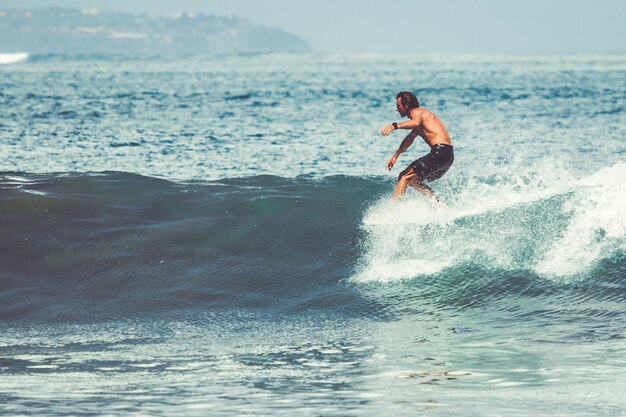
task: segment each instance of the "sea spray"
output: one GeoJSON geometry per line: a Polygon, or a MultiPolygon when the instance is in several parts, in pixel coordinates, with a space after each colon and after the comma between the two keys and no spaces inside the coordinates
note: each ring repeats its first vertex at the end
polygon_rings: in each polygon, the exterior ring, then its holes
{"type": "Polygon", "coordinates": [[[604,168],[595,173],[576,182],[574,189],[567,201],[561,208],[564,215],[568,217],[567,225],[535,265],[535,271],[542,275],[557,276],[573,276],[582,274],[595,266],[599,260],[613,257],[620,258],[626,251],[626,180],[626,163],[619,163],[610,167],[604,168]]]}
{"type": "Polygon", "coordinates": [[[364,214],[361,227],[365,235],[356,281],[384,281],[413,278],[441,273],[445,270],[454,275],[454,270],[470,264],[493,270],[528,271],[541,276],[571,278],[593,268],[598,262],[613,253],[623,251],[625,238],[624,211],[624,164],[618,164],[587,177],[576,179],[567,171],[531,175],[527,172],[471,179],[456,193],[454,204],[448,207],[429,202],[410,191],[405,201],[395,204],[383,199],[374,203],[364,214]]]}

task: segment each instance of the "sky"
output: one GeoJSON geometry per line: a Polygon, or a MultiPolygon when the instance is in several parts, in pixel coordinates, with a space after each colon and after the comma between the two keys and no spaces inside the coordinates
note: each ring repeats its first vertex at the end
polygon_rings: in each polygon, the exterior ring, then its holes
{"type": "Polygon", "coordinates": [[[280,28],[302,37],[318,53],[448,53],[489,54],[565,54],[626,53],[626,1],[622,0],[342,0],[11,0],[0,0],[0,9],[14,8],[68,7],[121,11],[154,16],[170,16],[183,11],[204,13],[230,17],[237,16],[258,24],[280,28]]]}

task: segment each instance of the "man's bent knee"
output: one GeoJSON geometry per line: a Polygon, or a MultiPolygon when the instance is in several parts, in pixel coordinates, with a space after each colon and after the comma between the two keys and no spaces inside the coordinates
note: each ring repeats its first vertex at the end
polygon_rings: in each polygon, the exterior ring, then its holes
{"type": "Polygon", "coordinates": [[[399,173],[398,180],[398,181],[415,182],[422,182],[422,179],[410,168],[408,168],[399,173]]]}

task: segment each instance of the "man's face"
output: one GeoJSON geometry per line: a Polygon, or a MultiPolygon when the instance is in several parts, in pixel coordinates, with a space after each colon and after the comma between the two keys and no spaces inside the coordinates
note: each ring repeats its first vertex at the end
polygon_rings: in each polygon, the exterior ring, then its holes
{"type": "Polygon", "coordinates": [[[397,110],[399,114],[403,117],[405,117],[408,115],[409,111],[408,106],[406,106],[402,103],[401,98],[397,98],[396,102],[397,104],[396,110],[397,110]]]}

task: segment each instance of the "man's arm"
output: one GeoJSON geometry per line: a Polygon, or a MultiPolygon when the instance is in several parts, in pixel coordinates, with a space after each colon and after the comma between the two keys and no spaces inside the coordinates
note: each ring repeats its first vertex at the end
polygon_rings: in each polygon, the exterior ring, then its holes
{"type": "Polygon", "coordinates": [[[393,124],[387,125],[380,129],[379,133],[383,136],[387,136],[393,131],[397,129],[401,129],[413,130],[420,127],[423,121],[422,118],[422,114],[416,109],[411,110],[410,119],[404,122],[396,123],[397,128],[393,124]]]}
{"type": "Polygon", "coordinates": [[[387,163],[387,170],[391,170],[400,154],[402,153],[411,146],[418,134],[417,130],[412,130],[403,140],[400,145],[398,149],[390,159],[387,163]]]}

